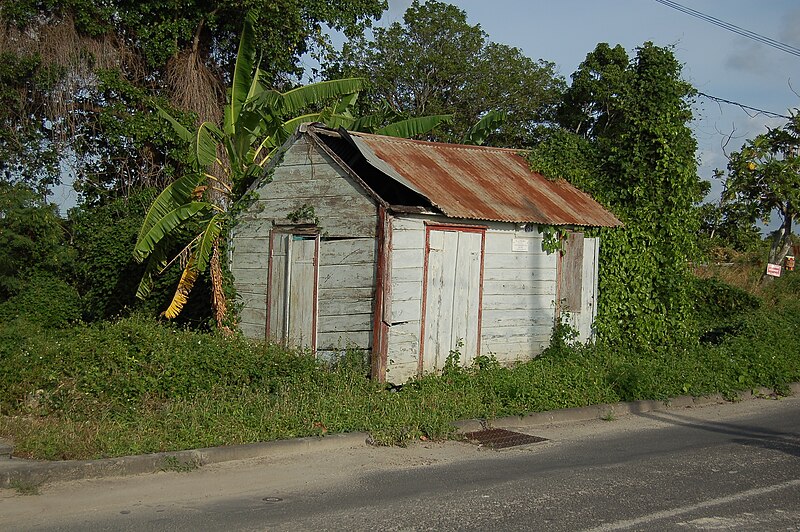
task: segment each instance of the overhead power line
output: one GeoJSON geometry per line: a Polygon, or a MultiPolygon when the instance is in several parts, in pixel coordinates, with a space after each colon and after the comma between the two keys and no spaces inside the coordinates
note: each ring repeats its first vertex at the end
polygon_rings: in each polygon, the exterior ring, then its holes
{"type": "Polygon", "coordinates": [[[793,55],[800,57],[800,48],[798,48],[740,27],[717,18],[687,7],[671,0],[655,0],[656,2],[676,10],[705,21],[734,33],[780,50],[793,55]]]}
{"type": "Polygon", "coordinates": [[[790,119],[793,117],[745,105],[737,102],[714,96],[698,91],[697,94],[701,96],[717,102],[737,106],[744,110],[752,111],[769,117],[790,119]]]}

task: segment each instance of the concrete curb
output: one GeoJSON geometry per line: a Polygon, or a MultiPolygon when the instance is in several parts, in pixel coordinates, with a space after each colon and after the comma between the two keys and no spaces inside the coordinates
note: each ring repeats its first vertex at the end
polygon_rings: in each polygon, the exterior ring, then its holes
{"type": "MultiPolygon", "coordinates": [[[[471,419],[455,422],[457,432],[461,434],[490,428],[520,428],[533,427],[555,423],[589,421],[600,419],[611,419],[627,415],[706,406],[709,405],[743,401],[767,397],[774,398],[778,395],[771,389],[761,387],[756,389],[738,393],[736,401],[729,401],[720,393],[702,397],[680,396],[663,401],[645,400],[596,405],[535,413],[522,416],[511,416],[489,420],[471,419]]],[[[800,383],[793,383],[788,386],[790,395],[800,395],[800,383]]]]}
{"type": "Polygon", "coordinates": [[[22,485],[37,486],[46,482],[61,481],[152,473],[163,471],[188,471],[204,465],[267,456],[287,456],[311,450],[337,450],[367,445],[368,433],[356,433],[336,434],[323,437],[309,437],[258,443],[149,454],[97,460],[75,461],[38,461],[12,458],[8,459],[0,459],[0,488],[12,488],[22,485]]]}
{"type": "MultiPolygon", "coordinates": [[[[337,450],[368,445],[371,439],[367,433],[358,432],[318,437],[310,437],[240,445],[226,446],[86,461],[39,461],[11,458],[12,445],[0,439],[0,488],[13,488],[19,486],[37,486],[47,482],[154,473],[162,471],[187,471],[204,465],[267,456],[274,457],[287,456],[308,451],[337,450]]],[[[682,396],[663,401],[648,400],[588,406],[486,420],[469,419],[453,423],[459,434],[490,428],[512,428],[531,427],[554,423],[584,421],[666,410],[698,407],[729,402],[720,393],[705,397],[682,396]]],[[[764,397],[776,397],[775,391],[765,388],[739,393],[738,402],[764,397]]],[[[790,395],[800,395],[800,383],[792,383],[789,387],[790,395]]]]}

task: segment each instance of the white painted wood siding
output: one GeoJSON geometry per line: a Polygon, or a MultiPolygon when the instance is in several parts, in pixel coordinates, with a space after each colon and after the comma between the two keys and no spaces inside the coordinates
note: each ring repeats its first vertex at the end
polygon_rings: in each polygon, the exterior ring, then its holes
{"type": "Polygon", "coordinates": [[[482,234],[468,231],[431,229],[429,233],[428,267],[427,272],[423,356],[423,372],[427,373],[442,369],[451,351],[459,351],[462,364],[469,365],[478,353],[479,336],[481,255],[482,247],[482,234]]]}
{"type": "Polygon", "coordinates": [[[531,358],[539,354],[549,343],[555,316],[556,281],[557,263],[555,254],[549,255],[541,249],[542,237],[538,231],[527,232],[519,229],[516,224],[493,224],[487,229],[484,274],[481,347],[482,354],[492,354],[499,360],[506,362],[531,358]]]}
{"type": "Polygon", "coordinates": [[[372,343],[372,318],[376,269],[376,240],[372,238],[329,239],[323,237],[320,244],[320,260],[318,302],[317,342],[318,350],[330,351],[348,347],[371,349],[372,343]]]}
{"type": "MultiPolygon", "coordinates": [[[[481,327],[481,354],[493,354],[499,360],[505,362],[528,359],[539,354],[549,343],[555,316],[556,280],[557,267],[555,254],[549,255],[541,250],[541,236],[538,231],[526,232],[515,224],[491,222],[474,223],[487,226],[485,245],[481,327]],[[527,251],[514,251],[516,239],[518,249],[527,247],[527,251]]],[[[398,383],[417,375],[421,326],[423,277],[425,238],[425,220],[446,223],[464,224],[465,221],[418,215],[396,217],[392,223],[391,285],[391,326],[389,330],[387,380],[398,383]]]]}
{"type": "Polygon", "coordinates": [[[392,247],[390,259],[391,298],[390,307],[390,322],[387,355],[387,381],[398,383],[404,382],[418,373],[422,308],[422,301],[425,236],[425,226],[422,218],[395,217],[391,221],[391,237],[392,247]]]}

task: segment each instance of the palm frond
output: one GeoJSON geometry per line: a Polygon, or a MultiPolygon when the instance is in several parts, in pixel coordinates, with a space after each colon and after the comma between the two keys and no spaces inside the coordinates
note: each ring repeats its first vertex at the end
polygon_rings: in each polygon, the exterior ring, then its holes
{"type": "Polygon", "coordinates": [[[399,121],[380,128],[375,131],[376,134],[405,138],[410,138],[421,135],[427,134],[440,124],[452,121],[453,115],[448,114],[446,115],[433,115],[408,119],[399,121]]]}
{"type": "Polygon", "coordinates": [[[190,143],[194,141],[194,134],[187,128],[173,117],[165,110],[159,106],[155,105],[159,115],[167,120],[171,125],[173,129],[179,137],[186,142],[190,143]]]}
{"type": "Polygon", "coordinates": [[[226,113],[225,132],[229,135],[235,134],[235,126],[242,108],[246,101],[252,84],[256,50],[255,45],[254,32],[255,14],[250,10],[245,17],[234,69],[230,95],[230,112],[226,113]]]}
{"type": "Polygon", "coordinates": [[[217,240],[222,230],[225,217],[222,213],[216,213],[209,221],[200,238],[194,254],[196,263],[196,269],[200,272],[205,271],[212,253],[214,244],[217,240]]]}
{"type": "MultiPolygon", "coordinates": [[[[137,238],[137,242],[135,248],[139,248],[139,245],[146,234],[162,219],[177,208],[192,201],[197,188],[206,178],[205,174],[193,173],[184,176],[178,179],[164,189],[156,198],[148,210],[137,238]]],[[[146,257],[142,256],[136,259],[140,262],[146,257]]]]}
{"type": "Polygon", "coordinates": [[[220,140],[224,136],[221,130],[217,126],[210,122],[203,122],[198,129],[193,144],[193,155],[197,162],[200,170],[207,168],[217,161],[217,146],[220,140]]]}
{"type": "Polygon", "coordinates": [[[285,113],[294,113],[306,108],[314,104],[340,98],[362,90],[366,81],[362,78],[347,78],[345,79],[335,80],[319,82],[299,87],[282,94],[281,103],[281,111],[285,113]]]}
{"type": "Polygon", "coordinates": [[[155,250],[158,243],[175,229],[202,211],[208,211],[213,210],[213,205],[205,202],[192,201],[192,202],[182,205],[168,212],[159,219],[155,221],[147,232],[140,234],[133,252],[134,258],[137,262],[141,262],[155,250]]]}
{"type": "Polygon", "coordinates": [[[355,104],[359,96],[359,92],[354,92],[341,97],[339,100],[333,107],[335,114],[349,114],[351,110],[355,104]]]}
{"type": "Polygon", "coordinates": [[[349,130],[353,131],[371,133],[377,128],[379,128],[384,121],[384,116],[381,112],[364,116],[355,119],[349,130]]]}
{"type": "Polygon", "coordinates": [[[473,145],[482,145],[490,134],[504,123],[507,117],[505,113],[495,110],[491,110],[472,126],[462,139],[462,143],[473,145]]]}
{"type": "Polygon", "coordinates": [[[145,299],[152,291],[154,284],[153,277],[161,272],[165,268],[168,263],[166,253],[167,246],[165,240],[162,240],[160,245],[156,246],[151,254],[140,282],[137,288],[136,294],[136,298],[141,299],[145,299]]]}

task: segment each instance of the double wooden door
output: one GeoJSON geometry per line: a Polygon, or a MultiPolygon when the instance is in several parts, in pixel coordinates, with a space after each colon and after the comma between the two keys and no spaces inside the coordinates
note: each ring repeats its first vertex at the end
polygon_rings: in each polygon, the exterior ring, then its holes
{"type": "Polygon", "coordinates": [[[459,351],[461,364],[469,365],[480,350],[480,313],[482,295],[483,231],[452,228],[428,228],[428,244],[426,248],[426,273],[425,278],[423,336],[420,370],[425,373],[442,368],[448,355],[454,351],[459,351]]]}

